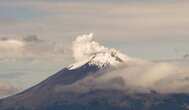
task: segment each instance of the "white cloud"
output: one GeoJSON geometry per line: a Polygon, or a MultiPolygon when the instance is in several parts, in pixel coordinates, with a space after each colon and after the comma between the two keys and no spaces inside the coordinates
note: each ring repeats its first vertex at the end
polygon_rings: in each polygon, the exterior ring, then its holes
{"type": "Polygon", "coordinates": [[[189,75],[189,69],[182,67],[178,65],[170,64],[172,63],[162,62],[156,63],[152,62],[148,62],[146,61],[142,63],[140,63],[136,60],[134,61],[126,62],[126,63],[125,67],[119,68],[118,70],[102,75],[98,80],[103,82],[110,81],[113,79],[117,78],[121,78],[124,81],[126,90],[127,89],[130,88],[131,90],[138,91],[148,91],[155,90],[158,92],[165,93],[169,92],[173,93],[178,92],[189,92],[189,89],[185,89],[189,87],[189,79],[188,81],[189,75]]]}
{"type": "Polygon", "coordinates": [[[3,61],[7,60],[9,61],[13,60],[13,61],[17,59],[20,60],[28,60],[43,60],[50,59],[52,60],[55,59],[55,61],[57,56],[57,59],[64,56],[64,49],[63,45],[60,45],[55,42],[48,42],[40,39],[36,36],[32,35],[33,36],[19,37],[5,37],[1,38],[0,43],[0,59],[3,61]]]}
{"type": "Polygon", "coordinates": [[[14,39],[8,39],[6,40],[1,40],[0,42],[0,46],[1,54],[3,54],[5,52],[15,52],[22,51],[24,49],[25,43],[21,41],[14,39]]]}
{"type": "MultiPolygon", "coordinates": [[[[168,38],[172,40],[172,38],[179,39],[186,39],[188,38],[184,35],[188,35],[188,27],[189,17],[187,13],[188,7],[188,3],[159,3],[161,4],[153,3],[140,4],[134,3],[118,3],[114,5],[110,3],[98,3],[90,4],[92,3],[64,2],[59,3],[55,2],[46,2],[42,1],[37,3],[33,2],[15,3],[10,4],[10,3],[4,4],[6,5],[16,7],[22,7],[40,11],[42,13],[47,14],[43,16],[39,16],[28,21],[14,23],[14,25],[8,23],[12,23],[8,21],[6,25],[2,25],[2,33],[4,29],[5,30],[18,33],[31,32],[37,33],[44,34],[50,38],[53,37],[49,35],[62,35],[62,31],[66,35],[70,35],[71,32],[73,35],[79,32],[94,31],[98,32],[101,35],[109,35],[98,37],[101,39],[120,40],[145,40],[164,39],[168,38]],[[89,15],[82,19],[78,19],[83,17],[85,15],[89,15]],[[79,28],[82,24],[83,28],[79,28]]],[[[69,39],[67,36],[63,37],[69,39]]]]}

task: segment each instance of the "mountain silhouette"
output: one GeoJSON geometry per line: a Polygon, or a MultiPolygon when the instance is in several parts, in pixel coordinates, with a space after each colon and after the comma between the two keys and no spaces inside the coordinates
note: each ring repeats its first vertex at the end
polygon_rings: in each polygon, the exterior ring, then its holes
{"type": "MultiPolygon", "coordinates": [[[[185,94],[161,94],[154,91],[149,92],[151,93],[136,93],[126,92],[118,89],[110,88],[97,88],[93,89],[92,87],[88,90],[83,92],[81,91],[77,92],[77,88],[71,88],[73,89],[66,88],[69,86],[79,82],[80,81],[91,75],[103,74],[102,69],[95,65],[91,65],[87,61],[86,64],[82,65],[78,68],[74,69],[70,69],[70,67],[65,68],[33,87],[13,96],[8,97],[4,99],[0,100],[0,110],[187,110],[189,103],[189,95],[185,94]]],[[[103,69],[105,73],[107,69],[103,69]]],[[[122,79],[116,79],[119,81],[122,79]]]]}

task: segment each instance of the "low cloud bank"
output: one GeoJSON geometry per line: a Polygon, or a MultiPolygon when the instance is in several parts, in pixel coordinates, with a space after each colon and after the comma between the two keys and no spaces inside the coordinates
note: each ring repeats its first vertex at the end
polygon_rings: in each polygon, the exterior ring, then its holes
{"type": "MultiPolygon", "coordinates": [[[[155,62],[145,61],[141,62],[141,61],[134,60],[132,61],[126,62],[122,67],[112,72],[108,72],[97,78],[98,82],[102,83],[106,82],[110,82],[114,79],[118,78],[124,82],[124,86],[121,86],[125,88],[123,89],[139,92],[149,92],[153,90],[162,93],[189,93],[189,88],[188,90],[189,84],[189,69],[187,68],[181,67],[178,65],[173,64],[165,62],[153,63],[155,62]]],[[[119,85],[116,87],[121,87],[119,85]]],[[[107,85],[110,86],[111,88],[111,85],[107,85]]]]}

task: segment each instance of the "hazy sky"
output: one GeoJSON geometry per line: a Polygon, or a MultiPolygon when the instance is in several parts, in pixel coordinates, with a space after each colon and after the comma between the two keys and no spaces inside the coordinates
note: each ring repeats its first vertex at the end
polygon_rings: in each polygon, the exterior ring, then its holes
{"type": "Polygon", "coordinates": [[[72,41],[79,35],[93,32],[96,40],[107,46],[117,48],[130,56],[153,60],[159,60],[163,59],[165,60],[181,58],[189,53],[189,3],[185,0],[74,0],[0,0],[0,69],[1,67],[0,76],[0,88],[5,91],[11,88],[16,89],[23,89],[32,85],[33,85],[59,70],[63,67],[73,62],[70,48],[72,41]]]}

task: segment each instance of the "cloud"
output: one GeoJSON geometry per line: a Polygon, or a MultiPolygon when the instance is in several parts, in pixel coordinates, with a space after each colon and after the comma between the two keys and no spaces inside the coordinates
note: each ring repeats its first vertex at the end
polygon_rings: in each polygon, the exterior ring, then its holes
{"type": "Polygon", "coordinates": [[[0,59],[2,59],[10,57],[18,57],[22,56],[22,52],[24,51],[25,43],[19,40],[15,39],[8,39],[2,38],[0,41],[0,54],[1,52],[0,57],[0,59]]]}
{"type": "Polygon", "coordinates": [[[189,59],[189,54],[186,54],[182,57],[185,59],[189,59]]]}
{"type": "Polygon", "coordinates": [[[100,37],[101,39],[120,40],[120,39],[125,40],[125,39],[130,40],[144,40],[148,39],[149,40],[160,39],[173,38],[178,39],[187,38],[184,34],[188,35],[187,31],[188,27],[189,17],[186,10],[188,10],[188,3],[147,3],[143,4],[137,3],[121,3],[119,2],[114,5],[110,3],[89,3],[81,2],[83,3],[73,2],[49,2],[41,1],[37,3],[33,2],[23,2],[22,4],[18,3],[10,3],[4,4],[8,6],[28,8],[34,10],[36,10],[42,13],[47,13],[47,15],[41,16],[37,18],[30,20],[27,22],[17,23],[13,26],[9,21],[4,27],[2,24],[2,30],[4,29],[10,31],[17,30],[15,31],[21,33],[34,31],[41,34],[52,35],[48,33],[58,34],[64,32],[68,34],[72,33],[90,31],[97,31],[101,35],[109,35],[107,36],[100,37]],[[85,16],[85,19],[78,19],[87,14],[90,16],[85,16]],[[80,28],[80,25],[83,25],[83,28],[80,28]],[[178,36],[183,35],[182,38],[178,36]],[[90,22],[94,20],[96,22],[90,22]],[[42,21],[41,17],[43,17],[42,21]],[[176,34],[172,34],[176,32],[176,34]]]}
{"type": "Polygon", "coordinates": [[[5,50],[6,52],[6,50],[13,51],[22,50],[25,44],[21,41],[13,39],[4,39],[0,41],[0,48],[1,50],[5,50]]]}
{"type": "Polygon", "coordinates": [[[44,60],[48,59],[48,58],[52,60],[56,58],[54,57],[57,56],[57,59],[64,55],[64,49],[63,45],[61,45],[55,42],[48,42],[41,39],[38,36],[34,35],[28,35],[30,36],[20,37],[1,37],[0,42],[0,54],[1,52],[0,58],[2,61],[6,60],[10,61],[13,60],[13,61],[17,59],[22,60],[44,60]]]}
{"type": "Polygon", "coordinates": [[[101,82],[111,81],[112,79],[119,78],[123,81],[124,81],[125,86],[125,89],[129,89],[134,91],[145,92],[149,92],[152,90],[154,90],[161,93],[175,93],[179,92],[188,93],[189,91],[189,89],[185,89],[189,87],[189,79],[188,81],[189,75],[189,69],[188,69],[184,67],[166,62],[162,62],[154,63],[156,62],[145,61],[141,63],[141,61],[133,60],[135,61],[126,62],[126,64],[124,67],[120,68],[119,69],[109,73],[103,75],[97,79],[101,82]]]}
{"type": "Polygon", "coordinates": [[[28,36],[23,38],[24,41],[29,42],[39,42],[43,40],[39,39],[37,35],[30,35],[28,36]]]}

